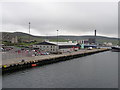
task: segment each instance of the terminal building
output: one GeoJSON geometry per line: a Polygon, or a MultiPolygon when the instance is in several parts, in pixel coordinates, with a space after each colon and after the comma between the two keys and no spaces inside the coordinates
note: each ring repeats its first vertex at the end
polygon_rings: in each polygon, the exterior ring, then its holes
{"type": "Polygon", "coordinates": [[[66,52],[71,51],[78,48],[77,45],[77,43],[67,42],[55,42],[43,41],[45,42],[38,43],[34,45],[33,44],[33,48],[37,48],[41,50],[41,51],[52,52],[66,52]]]}

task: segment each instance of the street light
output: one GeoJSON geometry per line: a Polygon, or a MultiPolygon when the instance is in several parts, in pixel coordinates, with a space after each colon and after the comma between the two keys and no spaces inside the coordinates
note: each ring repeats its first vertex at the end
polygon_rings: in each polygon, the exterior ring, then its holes
{"type": "Polygon", "coordinates": [[[57,30],[57,53],[58,51],[58,31],[60,30],[57,30]]]}
{"type": "Polygon", "coordinates": [[[57,31],[57,46],[58,44],[58,29],[57,31]]]}
{"type": "Polygon", "coordinates": [[[97,43],[96,42],[96,29],[94,32],[95,34],[94,34],[95,46],[97,43]]]}
{"type": "Polygon", "coordinates": [[[29,43],[30,41],[30,21],[29,23],[29,43]]]}

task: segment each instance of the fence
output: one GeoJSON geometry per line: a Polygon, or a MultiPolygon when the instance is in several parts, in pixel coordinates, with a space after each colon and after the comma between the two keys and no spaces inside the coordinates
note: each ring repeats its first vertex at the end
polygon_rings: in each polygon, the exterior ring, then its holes
{"type": "Polygon", "coordinates": [[[17,51],[13,50],[9,50],[11,51],[2,52],[2,60],[10,59],[15,58],[29,57],[32,57],[33,56],[35,52],[34,51],[20,50],[17,51]]]}

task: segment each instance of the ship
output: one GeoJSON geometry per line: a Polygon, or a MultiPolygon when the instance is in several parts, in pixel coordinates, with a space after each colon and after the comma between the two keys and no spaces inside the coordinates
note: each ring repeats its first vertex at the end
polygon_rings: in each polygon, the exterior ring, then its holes
{"type": "Polygon", "coordinates": [[[120,46],[114,46],[110,48],[112,49],[112,51],[120,52],[120,46]]]}

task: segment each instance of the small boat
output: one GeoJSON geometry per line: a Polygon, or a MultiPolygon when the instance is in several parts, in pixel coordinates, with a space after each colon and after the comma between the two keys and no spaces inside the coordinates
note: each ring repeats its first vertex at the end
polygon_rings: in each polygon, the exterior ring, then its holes
{"type": "Polygon", "coordinates": [[[112,51],[120,52],[120,46],[114,46],[110,48],[112,49],[112,51]]]}

